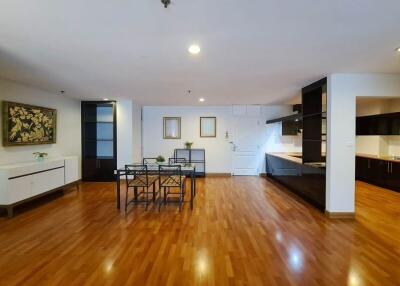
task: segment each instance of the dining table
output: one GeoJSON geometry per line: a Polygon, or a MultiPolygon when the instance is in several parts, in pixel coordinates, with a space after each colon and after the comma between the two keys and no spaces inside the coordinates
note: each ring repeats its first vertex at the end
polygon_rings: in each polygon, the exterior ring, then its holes
{"type": "MultiPolygon", "coordinates": [[[[191,191],[190,202],[190,207],[192,211],[193,209],[194,199],[196,195],[196,168],[195,164],[191,163],[174,163],[167,166],[174,166],[181,165],[181,173],[188,178],[190,178],[191,191]]],[[[120,210],[121,200],[121,178],[126,178],[126,168],[122,169],[118,169],[114,170],[114,174],[116,177],[116,183],[117,187],[116,189],[117,205],[117,209],[120,210]]],[[[156,164],[152,163],[153,164],[145,164],[147,168],[148,175],[163,175],[163,170],[159,169],[160,164],[156,164]]],[[[133,165],[144,165],[141,163],[134,163],[133,165]]],[[[162,165],[165,166],[167,165],[162,165]]]]}

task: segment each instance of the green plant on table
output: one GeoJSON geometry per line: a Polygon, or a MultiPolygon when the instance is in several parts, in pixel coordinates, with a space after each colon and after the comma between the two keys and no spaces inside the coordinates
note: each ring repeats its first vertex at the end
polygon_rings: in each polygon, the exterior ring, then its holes
{"type": "Polygon", "coordinates": [[[191,148],[193,144],[193,142],[190,142],[188,141],[184,143],[186,149],[191,149],[191,148]]]}
{"type": "Polygon", "coordinates": [[[160,155],[156,157],[156,161],[157,163],[161,163],[165,162],[165,158],[161,155],[160,155]]]}

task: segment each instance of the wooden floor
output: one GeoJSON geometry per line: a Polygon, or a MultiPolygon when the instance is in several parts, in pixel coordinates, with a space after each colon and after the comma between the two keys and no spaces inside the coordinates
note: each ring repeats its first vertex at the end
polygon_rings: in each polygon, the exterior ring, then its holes
{"type": "Polygon", "coordinates": [[[219,285],[400,285],[400,193],[380,189],[364,183],[357,183],[356,220],[332,220],[279,186],[263,178],[253,177],[237,177],[233,178],[211,178],[199,180],[195,208],[191,212],[187,204],[181,214],[175,204],[159,212],[154,210],[145,211],[142,206],[131,207],[127,215],[118,213],[115,207],[114,183],[84,183],[80,192],[71,191],[62,196],[57,196],[21,212],[13,219],[0,218],[0,285],[219,285]]]}

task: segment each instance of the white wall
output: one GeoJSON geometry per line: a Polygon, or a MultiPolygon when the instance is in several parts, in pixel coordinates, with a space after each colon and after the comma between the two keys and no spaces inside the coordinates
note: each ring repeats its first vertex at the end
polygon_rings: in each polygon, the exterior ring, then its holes
{"type": "MultiPolygon", "coordinates": [[[[359,153],[375,155],[393,155],[400,156],[400,136],[356,136],[356,152],[359,153]]],[[[400,98],[394,99],[373,99],[367,100],[358,98],[357,103],[356,110],[357,116],[363,116],[381,114],[383,113],[400,112],[400,98]]]]}
{"type": "MultiPolygon", "coordinates": [[[[158,155],[162,155],[166,158],[172,157],[174,148],[183,148],[186,141],[194,142],[193,148],[206,148],[206,168],[208,173],[231,173],[232,169],[232,151],[229,143],[232,139],[233,119],[232,106],[227,105],[225,106],[204,106],[200,107],[186,106],[167,107],[163,106],[144,106],[142,110],[143,114],[142,131],[143,157],[154,157],[158,155]],[[163,117],[176,117],[182,117],[181,135],[182,139],[163,139],[163,117]],[[217,116],[217,138],[200,138],[200,116],[217,116]],[[225,132],[229,132],[230,138],[225,139],[225,132]]],[[[260,152],[258,156],[259,168],[259,172],[263,172],[265,168],[264,157],[265,151],[275,152],[282,151],[290,152],[295,151],[301,151],[301,136],[281,136],[281,124],[265,125],[265,120],[291,114],[291,106],[262,106],[262,112],[259,119],[261,128],[257,139],[260,145],[260,152]]]]}
{"type": "MultiPolygon", "coordinates": [[[[33,161],[33,152],[46,152],[51,157],[74,155],[81,157],[81,125],[80,121],[81,115],[80,110],[80,101],[63,96],[54,94],[31,87],[0,79],[0,100],[10,101],[52,108],[57,109],[57,144],[24,146],[8,147],[0,146],[0,164],[8,164],[18,162],[33,161]]],[[[2,118],[0,118],[0,126],[2,126],[2,118]]]]}
{"type": "Polygon", "coordinates": [[[332,212],[354,212],[355,208],[355,203],[354,199],[355,195],[355,128],[356,106],[356,97],[399,97],[400,93],[400,75],[374,74],[333,74],[328,77],[328,135],[327,158],[327,184],[326,207],[327,211],[332,212]]]}
{"type": "Polygon", "coordinates": [[[134,103],[133,106],[133,114],[132,118],[133,122],[132,123],[133,131],[132,136],[133,134],[133,162],[140,162],[142,158],[142,107],[139,105],[134,103]]]}
{"type": "Polygon", "coordinates": [[[131,100],[118,100],[117,103],[117,164],[118,168],[123,168],[127,164],[137,163],[141,161],[141,106],[136,104],[131,100]]]}

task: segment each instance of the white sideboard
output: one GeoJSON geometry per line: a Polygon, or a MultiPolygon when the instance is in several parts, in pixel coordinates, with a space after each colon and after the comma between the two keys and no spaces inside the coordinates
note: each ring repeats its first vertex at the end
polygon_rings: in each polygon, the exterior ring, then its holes
{"type": "Polygon", "coordinates": [[[7,209],[9,218],[13,216],[13,209],[16,205],[59,189],[71,184],[77,183],[79,180],[78,156],[70,156],[59,158],[50,158],[40,162],[29,162],[14,164],[0,166],[0,207],[7,209]]]}

